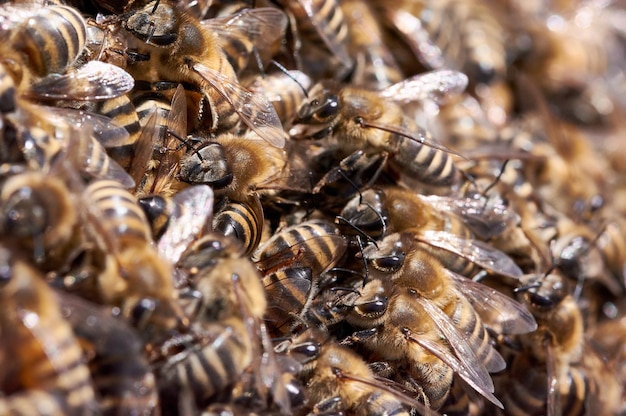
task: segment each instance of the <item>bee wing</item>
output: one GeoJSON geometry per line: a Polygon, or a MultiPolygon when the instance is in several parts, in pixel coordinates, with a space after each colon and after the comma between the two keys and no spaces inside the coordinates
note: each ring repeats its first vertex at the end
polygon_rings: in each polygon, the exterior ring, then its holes
{"type": "Polygon", "coordinates": [[[152,188],[153,192],[156,193],[168,188],[177,171],[179,162],[185,153],[184,141],[187,135],[187,103],[184,88],[179,83],[172,98],[170,108],[166,122],[167,130],[164,140],[164,147],[160,161],[152,188]]]}
{"type": "Polygon", "coordinates": [[[134,87],[134,78],[123,69],[111,64],[99,61],[91,61],[74,71],[64,75],[53,74],[46,77],[29,88],[25,95],[29,98],[55,100],[76,100],[80,101],[93,100],[104,100],[117,97],[127,93],[134,87]]]}
{"type": "Polygon", "coordinates": [[[462,238],[454,234],[442,231],[424,230],[417,233],[418,241],[442,249],[466,259],[491,272],[495,273],[518,280],[522,277],[523,272],[511,258],[503,252],[479,240],[471,240],[462,238]]]}
{"type": "Polygon", "coordinates": [[[353,60],[349,54],[346,45],[340,42],[336,38],[327,35],[326,27],[328,24],[328,19],[322,16],[320,19],[321,14],[315,10],[314,3],[315,0],[297,0],[297,2],[305,12],[316,31],[330,52],[347,68],[352,68],[353,64],[353,60]]]}
{"type": "Polygon", "coordinates": [[[482,196],[462,198],[453,198],[444,196],[428,195],[417,195],[424,201],[442,211],[453,212],[463,218],[470,229],[480,238],[484,240],[500,235],[504,230],[518,222],[519,218],[516,212],[508,207],[503,199],[499,197],[486,198],[482,196]]]}
{"type": "Polygon", "coordinates": [[[68,135],[69,141],[66,145],[69,153],[75,157],[77,163],[82,164],[81,168],[87,173],[102,179],[112,179],[117,181],[127,188],[133,188],[135,183],[132,177],[116,162],[108,156],[102,143],[113,141],[117,142],[128,138],[128,132],[123,128],[118,126],[107,117],[82,111],[63,108],[49,107],[41,107],[47,114],[49,122],[60,125],[64,123],[74,126],[80,126],[80,131],[76,130],[68,135]],[[82,154],[76,154],[79,150],[82,154]]]}
{"type": "Polygon", "coordinates": [[[451,354],[448,350],[435,342],[429,340],[411,336],[411,339],[430,351],[448,365],[471,386],[478,392],[498,407],[503,408],[503,406],[493,393],[495,389],[490,375],[471,348],[465,337],[461,334],[447,315],[437,307],[426,300],[419,297],[414,297],[417,301],[432,318],[433,321],[452,347],[456,355],[451,354]]]}
{"type": "Polygon", "coordinates": [[[256,340],[260,338],[262,350],[260,352],[258,342],[252,341],[253,357],[257,357],[253,362],[256,372],[261,377],[255,377],[256,390],[261,393],[261,397],[265,396],[263,393],[269,389],[272,393],[273,399],[286,414],[290,414],[290,403],[286,387],[282,378],[280,369],[274,353],[274,348],[268,332],[265,323],[254,317],[247,307],[248,302],[243,301],[244,293],[246,289],[242,287],[241,283],[237,275],[233,275],[232,280],[246,329],[248,335],[251,340],[256,340]]]}
{"type": "Polygon", "coordinates": [[[427,407],[422,403],[401,392],[403,387],[394,381],[378,376],[373,376],[374,382],[358,375],[344,372],[338,369],[334,369],[338,378],[345,379],[366,385],[377,390],[390,394],[399,401],[411,408],[417,409],[420,414],[425,415],[436,416],[440,414],[427,407]]]}
{"type": "Polygon", "coordinates": [[[187,14],[192,16],[199,20],[203,18],[207,14],[209,9],[213,3],[213,0],[177,0],[176,5],[178,10],[184,10],[187,14]]]}
{"type": "Polygon", "coordinates": [[[318,275],[335,265],[338,260],[342,257],[347,245],[343,236],[336,234],[331,234],[327,235],[322,235],[299,242],[277,252],[264,256],[264,249],[268,246],[261,247],[258,253],[261,258],[256,261],[255,264],[262,274],[267,274],[281,269],[287,267],[297,266],[310,267],[314,275],[318,275]],[[337,247],[331,254],[324,250],[328,247],[337,247]]]}
{"type": "Polygon", "coordinates": [[[399,9],[395,10],[391,7],[388,7],[385,12],[387,17],[398,31],[421,63],[432,69],[438,69],[444,66],[445,63],[443,53],[439,47],[433,42],[429,33],[423,26],[421,20],[416,16],[404,10],[399,9]]]}
{"type": "Polygon", "coordinates": [[[245,9],[233,15],[220,18],[215,18],[203,20],[201,24],[209,28],[217,33],[221,39],[233,38],[236,42],[241,37],[247,38],[254,42],[256,46],[270,45],[276,40],[284,36],[287,25],[287,16],[279,8],[265,7],[261,8],[245,9]]]}
{"type": "Polygon", "coordinates": [[[547,396],[547,403],[546,408],[548,416],[559,416],[563,414],[562,409],[559,385],[557,363],[557,358],[552,344],[547,337],[543,342],[545,343],[546,351],[547,389],[548,387],[547,396]]]}
{"type": "Polygon", "coordinates": [[[210,224],[213,207],[213,189],[206,185],[197,185],[185,189],[179,192],[173,197],[176,204],[181,208],[170,217],[168,227],[159,240],[157,246],[158,252],[173,264],[176,264],[180,259],[183,253],[188,247],[201,233],[206,224],[210,224]]]}
{"type": "Polygon", "coordinates": [[[382,97],[397,102],[412,102],[430,100],[434,101],[438,104],[443,104],[450,98],[460,94],[464,91],[468,84],[468,77],[464,74],[460,72],[451,70],[435,70],[428,72],[416,75],[386,88],[380,93],[382,97]]]}
{"type": "Polygon", "coordinates": [[[227,77],[200,63],[195,63],[192,68],[197,73],[227,100],[240,117],[245,124],[267,142],[273,146],[281,148],[284,147],[286,134],[283,129],[279,118],[272,104],[262,95],[253,93],[247,90],[227,77]]]}
{"type": "Polygon", "coordinates": [[[532,332],[537,329],[537,324],[533,316],[528,310],[525,305],[512,299],[498,291],[480,283],[467,278],[451,271],[447,270],[447,272],[456,283],[459,295],[465,296],[469,300],[473,307],[486,324],[497,333],[514,334],[520,334],[532,332]]]}
{"type": "Polygon", "coordinates": [[[146,171],[147,164],[152,156],[154,143],[158,143],[160,131],[157,127],[157,123],[159,116],[156,106],[154,106],[149,110],[150,114],[147,118],[147,122],[142,128],[139,136],[133,147],[133,156],[129,171],[130,176],[135,180],[137,186],[139,186],[142,178],[146,171]]]}

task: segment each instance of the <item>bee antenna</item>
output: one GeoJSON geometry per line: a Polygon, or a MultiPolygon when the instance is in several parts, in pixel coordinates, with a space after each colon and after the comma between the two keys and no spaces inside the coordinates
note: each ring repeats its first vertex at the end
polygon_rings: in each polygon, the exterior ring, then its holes
{"type": "MultiPolygon", "coordinates": [[[[156,12],[156,10],[158,7],[160,3],[160,0],[156,0],[155,3],[155,4],[151,12],[152,14],[156,12]]],[[[152,21],[151,24],[153,24],[152,21]]]]}
{"type": "Polygon", "coordinates": [[[307,91],[304,87],[294,76],[289,73],[289,70],[277,61],[273,59],[269,63],[274,65],[282,72],[299,86],[303,93],[306,99],[308,100],[309,98],[307,91]]]}
{"type": "Polygon", "coordinates": [[[360,235],[364,236],[367,240],[373,244],[378,248],[376,241],[363,230],[344,217],[339,215],[337,216],[336,217],[336,221],[340,221],[343,222],[352,228],[358,233],[357,238],[360,238],[360,235]]]}
{"type": "Polygon", "coordinates": [[[506,159],[503,163],[498,174],[492,183],[483,190],[482,195],[485,196],[487,192],[493,188],[500,180],[507,166],[510,161],[510,159],[506,159]]]}
{"type": "MultiPolygon", "coordinates": [[[[178,140],[185,146],[189,149],[193,150],[193,152],[197,155],[200,160],[200,161],[204,161],[200,153],[190,142],[190,141],[173,131],[168,129],[167,132],[169,134],[178,140]]],[[[180,150],[179,146],[178,148],[172,149],[174,151],[180,150]]]]}
{"type": "Polygon", "coordinates": [[[343,170],[340,166],[337,172],[358,192],[359,196],[359,200],[361,204],[362,199],[362,195],[360,191],[358,186],[351,180],[343,170]]]}

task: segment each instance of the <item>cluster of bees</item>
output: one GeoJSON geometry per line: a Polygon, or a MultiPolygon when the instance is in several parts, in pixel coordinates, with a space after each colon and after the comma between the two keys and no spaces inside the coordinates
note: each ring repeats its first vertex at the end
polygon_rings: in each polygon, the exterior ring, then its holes
{"type": "Polygon", "coordinates": [[[626,17],[618,1],[541,2],[470,0],[302,0],[248,1],[127,0],[3,1],[0,15],[0,415],[247,415],[258,414],[335,415],[624,414],[626,410],[626,303],[626,160],[620,148],[624,131],[626,17]]]}

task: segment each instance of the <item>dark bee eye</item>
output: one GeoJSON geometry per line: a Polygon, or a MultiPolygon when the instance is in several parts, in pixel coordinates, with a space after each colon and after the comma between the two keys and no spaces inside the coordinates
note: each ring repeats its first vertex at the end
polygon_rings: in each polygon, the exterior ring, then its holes
{"type": "Polygon", "coordinates": [[[387,309],[388,303],[388,299],[385,297],[376,297],[374,300],[362,303],[355,307],[355,310],[360,314],[367,317],[374,318],[378,317],[385,313],[387,309]]]}
{"type": "Polygon", "coordinates": [[[326,100],[315,112],[315,118],[321,121],[336,116],[338,112],[339,108],[339,101],[337,95],[330,95],[326,100]]]}
{"type": "Polygon", "coordinates": [[[403,266],[406,255],[404,252],[399,254],[376,258],[371,260],[371,263],[374,268],[382,272],[389,273],[393,273],[398,271],[403,266]]]}

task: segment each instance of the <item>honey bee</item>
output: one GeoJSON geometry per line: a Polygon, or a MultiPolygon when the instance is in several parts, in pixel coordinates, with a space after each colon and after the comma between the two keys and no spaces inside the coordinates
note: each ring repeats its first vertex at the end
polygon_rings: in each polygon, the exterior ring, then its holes
{"type": "Polygon", "coordinates": [[[287,17],[280,9],[269,7],[262,7],[258,8],[246,8],[230,15],[203,20],[201,24],[217,34],[220,40],[220,46],[237,75],[241,75],[249,64],[250,57],[255,53],[259,55],[261,63],[267,62],[270,57],[260,56],[270,54],[273,44],[284,39],[287,23],[287,17]]]}
{"type": "Polygon", "coordinates": [[[522,272],[512,259],[492,246],[477,240],[469,224],[478,217],[481,222],[477,224],[481,227],[500,227],[502,222],[507,222],[509,213],[492,210],[480,210],[485,207],[484,201],[468,199],[462,202],[443,197],[427,197],[405,189],[394,187],[387,188],[365,190],[358,198],[354,198],[343,210],[341,216],[352,225],[368,232],[372,230],[380,230],[371,234],[384,236],[384,232],[404,232],[411,233],[418,244],[440,260],[446,268],[466,276],[474,275],[476,265],[490,272],[509,277],[517,280],[522,276],[522,272]],[[472,207],[478,211],[478,215],[472,214],[472,207]],[[464,215],[459,216],[455,213],[461,211],[464,215]]]}
{"type": "Polygon", "coordinates": [[[340,146],[349,152],[362,148],[368,152],[375,150],[389,153],[389,165],[398,169],[406,181],[413,179],[420,183],[437,187],[449,187],[458,182],[458,171],[450,155],[451,151],[435,143],[426,130],[419,126],[412,118],[407,116],[398,102],[428,100],[440,101],[463,90],[467,84],[467,78],[461,73],[450,71],[438,71],[417,76],[393,85],[380,92],[375,92],[348,86],[338,89],[321,84],[316,85],[309,94],[311,98],[300,108],[298,119],[289,134],[294,138],[309,138],[320,139],[330,135],[336,138],[340,146]]]}
{"type": "Polygon", "coordinates": [[[537,320],[538,329],[520,339],[522,349],[513,360],[508,381],[501,386],[505,407],[508,414],[545,413],[549,415],[566,414],[579,414],[587,411],[592,412],[613,413],[615,404],[619,402],[621,389],[614,375],[606,368],[605,364],[587,344],[584,337],[583,316],[573,297],[567,293],[563,279],[557,273],[543,276],[527,275],[518,292],[537,320]]]}
{"type": "Polygon", "coordinates": [[[17,87],[21,90],[26,90],[38,80],[51,74],[61,74],[76,60],[85,46],[86,36],[86,24],[79,11],[69,6],[53,5],[46,7],[34,7],[4,4],[0,10],[0,20],[2,45],[1,49],[2,65],[11,75],[17,87]]]}
{"type": "Polygon", "coordinates": [[[177,302],[178,292],[174,289],[173,265],[158,252],[152,244],[151,230],[145,215],[133,195],[114,181],[101,180],[94,182],[85,188],[82,198],[86,213],[86,238],[107,254],[105,260],[105,270],[97,276],[99,296],[101,302],[120,307],[122,316],[135,328],[141,329],[141,333],[149,342],[165,333],[187,326],[188,322],[177,302]]]}
{"type": "Polygon", "coordinates": [[[284,147],[284,132],[274,109],[264,97],[250,92],[239,85],[235,72],[221,48],[218,34],[201,24],[197,19],[180,10],[172,3],[155,1],[140,9],[134,10],[123,22],[124,29],[128,32],[128,49],[146,58],[131,60],[126,69],[138,80],[150,82],[168,81],[191,85],[192,89],[199,88],[208,103],[208,109],[202,109],[202,121],[212,133],[228,131],[240,120],[270,144],[280,148],[284,147]]]}
{"type": "Polygon", "coordinates": [[[281,173],[285,165],[285,152],[281,149],[264,145],[264,142],[255,137],[254,132],[241,136],[228,134],[222,135],[213,140],[206,140],[181,159],[179,172],[177,176],[180,180],[191,183],[202,183],[212,185],[218,195],[222,197],[222,201],[218,208],[213,222],[214,230],[238,239],[245,248],[246,253],[251,253],[259,243],[263,230],[263,211],[256,188],[270,181],[281,173]]]}
{"type": "Polygon", "coordinates": [[[266,320],[272,328],[282,333],[286,332],[295,321],[296,317],[303,319],[317,293],[319,281],[323,273],[336,265],[346,251],[346,242],[333,224],[320,220],[310,220],[284,229],[267,240],[257,251],[254,256],[257,268],[264,274],[262,281],[268,297],[268,304],[266,312],[266,320]]]}
{"type": "Polygon", "coordinates": [[[44,413],[58,415],[71,413],[84,414],[96,414],[97,406],[92,381],[79,343],[61,312],[61,305],[56,295],[36,269],[3,246],[0,255],[3,272],[3,283],[0,293],[1,302],[8,308],[0,319],[0,336],[2,344],[0,381],[4,395],[0,400],[0,408],[4,413],[25,414],[39,414],[44,413]]]}
{"type": "Polygon", "coordinates": [[[289,398],[281,377],[263,319],[266,307],[265,295],[258,270],[250,260],[242,255],[241,247],[237,242],[215,233],[209,233],[192,243],[182,255],[178,265],[188,276],[189,288],[198,292],[199,298],[195,305],[189,305],[188,314],[194,321],[191,335],[181,334],[182,340],[188,335],[201,342],[180,344],[177,340],[178,336],[172,337],[171,342],[188,346],[176,358],[168,359],[168,354],[164,349],[171,341],[166,341],[158,355],[160,361],[165,360],[165,365],[161,370],[169,382],[163,385],[177,406],[181,389],[190,389],[198,405],[203,406],[211,397],[232,385],[241,377],[244,371],[252,371],[251,389],[264,398],[268,389],[274,401],[282,409],[289,409],[289,398]]]}
{"type": "Polygon", "coordinates": [[[61,310],[88,358],[88,364],[98,402],[100,414],[149,413],[156,411],[158,398],[155,378],[143,353],[143,343],[138,335],[123,321],[113,316],[106,307],[99,307],[78,297],[67,294],[59,294],[62,305],[61,310]]]}
{"type": "Polygon", "coordinates": [[[423,404],[404,394],[402,387],[388,380],[376,376],[360,356],[348,348],[337,343],[328,334],[319,329],[309,328],[285,343],[278,346],[277,349],[284,349],[288,355],[302,363],[300,377],[306,385],[308,399],[313,408],[311,414],[333,413],[395,415],[409,415],[411,409],[415,409],[421,414],[434,414],[431,410],[425,408],[423,404]]]}
{"type": "Polygon", "coordinates": [[[131,284],[135,287],[143,287],[147,290],[160,292],[159,297],[170,298],[174,292],[171,283],[171,266],[160,259],[151,245],[152,240],[150,228],[146,217],[133,195],[123,188],[117,182],[102,180],[91,183],[84,191],[84,198],[87,203],[92,204],[93,208],[89,214],[93,216],[92,223],[94,238],[102,239],[102,246],[109,248],[109,252],[116,253],[122,273],[129,273],[120,283],[121,287],[103,288],[108,292],[103,296],[109,301],[118,298],[129,289],[127,285],[131,284]],[[155,286],[153,282],[161,282],[155,286]]]}
{"type": "Polygon", "coordinates": [[[46,259],[51,260],[62,252],[62,248],[70,243],[79,222],[79,217],[76,201],[65,183],[59,178],[53,176],[49,177],[36,171],[15,175],[6,180],[0,192],[0,201],[2,213],[1,228],[4,238],[14,237],[19,245],[31,252],[36,263],[42,263],[46,259]]]}
{"type": "Polygon", "coordinates": [[[344,14],[349,31],[347,46],[350,56],[354,57],[355,63],[351,80],[353,85],[376,90],[381,90],[394,84],[401,82],[404,76],[390,49],[386,45],[383,38],[382,28],[372,7],[363,2],[350,0],[341,3],[341,8],[344,14]]]}
{"type": "MultiPolygon", "coordinates": [[[[433,408],[439,408],[444,402],[448,394],[455,374],[483,396],[497,406],[502,406],[493,394],[493,384],[488,373],[501,371],[505,366],[505,362],[491,344],[490,339],[482,320],[470,301],[464,294],[464,277],[453,278],[438,261],[416,245],[409,232],[389,235],[380,245],[377,253],[373,256],[369,247],[366,251],[370,264],[370,279],[360,292],[360,296],[352,302],[352,310],[345,319],[360,330],[352,338],[363,343],[366,348],[392,362],[398,364],[398,379],[407,371],[410,388],[421,396],[425,403],[433,408]]],[[[523,314],[523,308],[503,296],[498,299],[499,306],[493,308],[490,314],[480,313],[500,325],[514,321],[514,331],[526,332],[533,329],[533,323],[527,312],[523,314]]],[[[472,284],[472,290],[478,289],[472,284]]]]}

